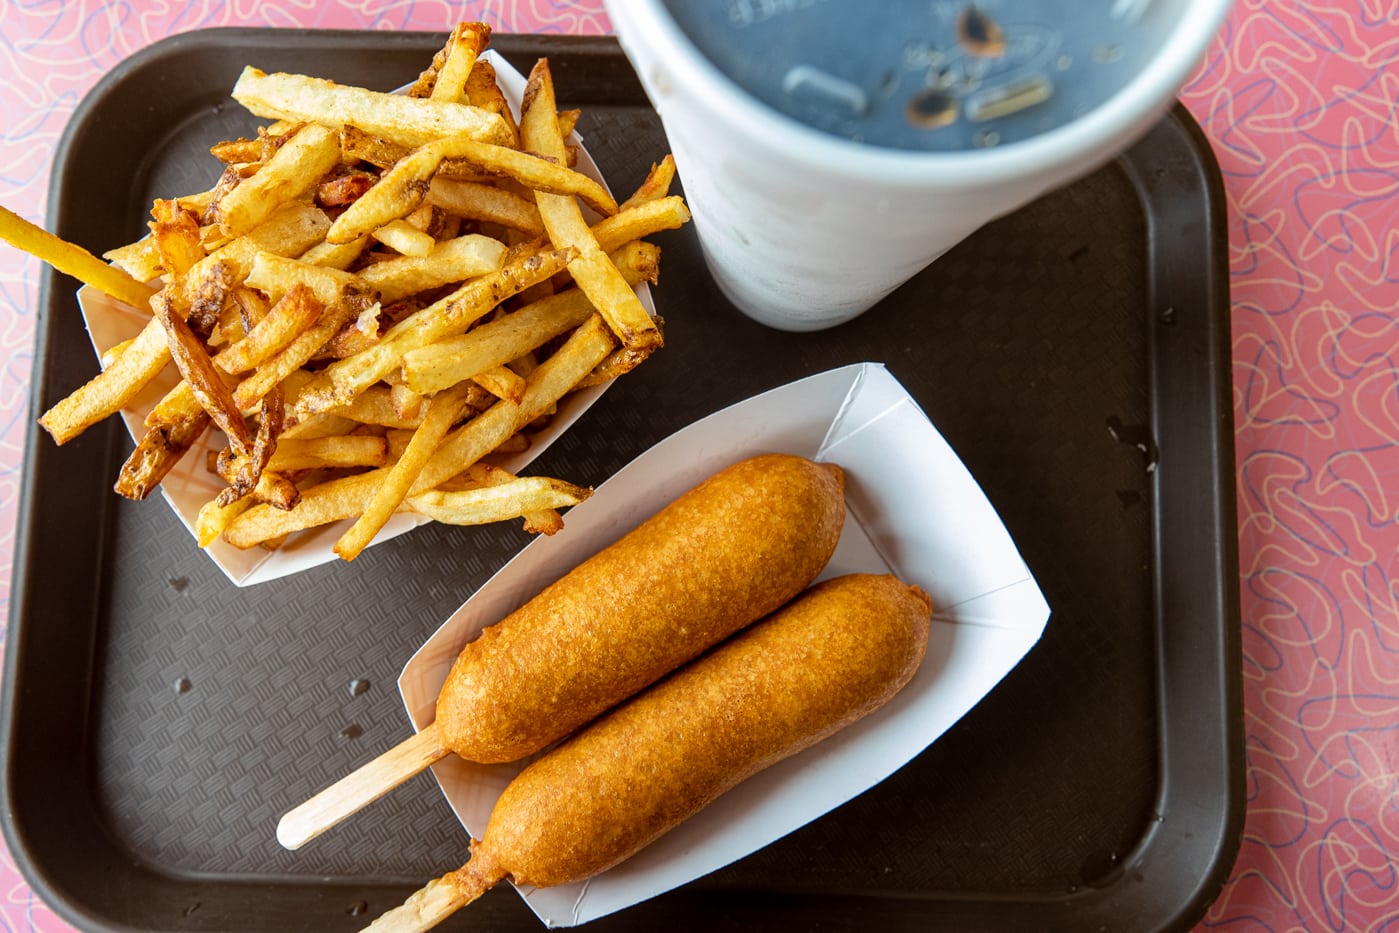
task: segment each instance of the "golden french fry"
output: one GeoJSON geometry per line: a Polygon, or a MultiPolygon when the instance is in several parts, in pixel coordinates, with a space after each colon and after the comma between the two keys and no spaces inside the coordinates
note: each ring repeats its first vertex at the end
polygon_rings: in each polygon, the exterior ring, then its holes
{"type": "MultiPolygon", "coordinates": [[[[435,492],[452,492],[462,489],[474,489],[486,486],[496,486],[519,479],[516,475],[496,465],[483,461],[475,464],[457,477],[439,486],[435,492]]],[[[563,529],[564,525],[561,514],[553,507],[523,512],[523,529],[530,534],[552,535],[563,529]]],[[[528,441],[524,434],[517,434],[495,451],[492,456],[499,456],[507,447],[518,446],[511,441],[525,445],[520,449],[527,449],[528,441]]],[[[587,494],[592,495],[589,488],[587,494]]]]}
{"type": "Polygon", "coordinates": [[[153,318],[114,361],[112,365],[77,390],[54,405],[40,417],[39,422],[60,445],[77,436],[85,429],[119,410],[171,361],[163,326],[153,318]]]}
{"type": "Polygon", "coordinates": [[[298,257],[299,261],[313,265],[318,265],[340,270],[346,270],[357,261],[368,245],[369,237],[365,236],[343,244],[317,243],[298,257]]]}
{"type": "Polygon", "coordinates": [[[346,124],[340,128],[340,145],[342,157],[347,163],[366,162],[379,168],[387,170],[412,152],[411,148],[371,134],[351,124],[346,124]]]}
{"type": "Polygon", "coordinates": [[[60,271],[96,288],[116,299],[137,309],[149,310],[148,301],[156,290],[131,277],[128,273],[109,265],[87,251],[56,236],[0,206],[0,238],[43,261],[60,271]]]}
{"type": "Polygon", "coordinates": [[[133,342],[135,338],[130,338],[112,346],[102,353],[100,360],[100,366],[104,369],[109,368],[121,353],[125,351],[133,342]]]}
{"type": "Polygon", "coordinates": [[[156,489],[163,478],[205,432],[211,422],[208,414],[196,406],[196,411],[187,418],[151,426],[121,468],[114,489],[119,494],[129,499],[143,500],[156,489]]]}
{"type": "Polygon", "coordinates": [[[407,384],[419,393],[430,393],[471,378],[491,368],[510,362],[584,322],[596,312],[581,290],[575,288],[540,300],[490,322],[481,324],[462,336],[443,339],[404,354],[402,365],[407,384]]]}
{"type": "Polygon", "coordinates": [[[198,223],[193,213],[179,207],[178,202],[171,200],[155,200],[151,214],[155,219],[149,224],[160,258],[161,266],[169,279],[177,279],[186,275],[193,266],[206,255],[198,223]]]}
{"type": "Polygon", "coordinates": [[[428,255],[421,257],[401,256],[375,263],[360,270],[359,275],[367,287],[379,293],[380,301],[387,304],[416,293],[498,271],[502,267],[506,252],[506,246],[498,240],[477,234],[469,234],[436,244],[428,255]]]}
{"type": "Polygon", "coordinates": [[[263,148],[263,142],[259,139],[238,138],[217,143],[210,148],[210,154],[220,162],[229,163],[244,163],[257,162],[262,158],[263,148]]]}
{"type": "Polygon", "coordinates": [[[246,284],[263,292],[271,301],[278,301],[298,284],[306,286],[323,306],[334,306],[347,292],[369,292],[364,282],[356,275],[327,266],[318,265],[284,257],[265,251],[259,251],[254,256],[245,278],[246,284]]]}
{"type": "Polygon", "coordinates": [[[109,250],[102,255],[112,266],[126,273],[138,282],[146,283],[156,278],[163,272],[159,249],[154,237],[149,235],[132,243],[109,250]]]}
{"type": "Polygon", "coordinates": [[[339,162],[340,156],[338,135],[335,130],[309,122],[296,132],[256,173],[240,182],[217,201],[213,208],[214,220],[227,236],[238,236],[250,232],[283,204],[296,199],[311,190],[315,183],[339,162]]]}
{"type": "Polygon", "coordinates": [[[314,199],[317,204],[323,207],[344,207],[354,202],[376,183],[378,177],[368,172],[357,170],[348,170],[341,174],[328,176],[316,186],[314,199]]]}
{"type": "Polygon", "coordinates": [[[315,122],[336,129],[345,124],[353,124],[367,132],[401,144],[415,147],[443,137],[466,136],[492,142],[505,142],[510,137],[500,116],[464,104],[443,102],[379,92],[337,84],[323,79],[284,73],[269,74],[248,66],[236,81],[231,95],[253,114],[266,118],[315,122]]]}
{"type": "Polygon", "coordinates": [[[300,420],[285,427],[282,436],[283,441],[304,439],[309,440],[347,435],[362,423],[352,419],[333,414],[318,414],[300,420]]]}
{"type": "MultiPolygon", "coordinates": [[[[635,293],[609,259],[583,217],[576,201],[571,197],[535,191],[535,196],[545,227],[556,248],[574,248],[579,256],[568,264],[569,272],[624,345],[635,349],[660,347],[662,336],[635,293]]],[[[554,90],[547,61],[541,59],[532,70],[525,94],[525,108],[521,123],[522,143],[531,149],[556,158],[563,158],[563,141],[558,131],[554,90]]]]}
{"type": "Polygon", "coordinates": [[[346,418],[358,424],[370,424],[393,428],[414,428],[421,423],[421,411],[406,415],[395,402],[392,388],[375,384],[359,394],[349,403],[329,409],[325,414],[346,418]]]}
{"type": "Polygon", "coordinates": [[[324,308],[306,284],[298,281],[243,338],[213,357],[213,364],[226,373],[237,374],[253,369],[272,356],[284,349],[318,320],[324,308]]]}
{"type": "Polygon", "coordinates": [[[163,291],[151,300],[157,319],[165,330],[169,352],[184,380],[191,388],[200,405],[240,452],[251,450],[253,438],[233,396],[220,373],[214,368],[204,348],[169,298],[167,292],[163,291]]]}
{"type": "Polygon", "coordinates": [[[531,189],[579,197],[601,214],[608,215],[617,212],[616,202],[595,179],[563,166],[563,153],[554,161],[512,148],[484,143],[468,138],[461,137],[439,140],[423,145],[384,174],[378,183],[350,206],[332,225],[326,240],[335,243],[344,242],[374,231],[416,209],[423,201],[431,181],[444,159],[465,160],[488,172],[509,178],[531,189]]]}
{"type": "MultiPolygon", "coordinates": [[[[588,388],[617,378],[634,369],[648,358],[654,348],[645,348],[635,349],[622,347],[612,353],[605,359],[586,377],[577,384],[576,389],[588,388]]],[[[657,318],[658,326],[663,323],[657,318]]]]}
{"type": "Polygon", "coordinates": [[[498,398],[518,404],[523,398],[527,381],[502,364],[476,372],[472,378],[476,384],[498,398]]]}
{"type": "Polygon", "coordinates": [[[508,131],[508,137],[503,144],[518,148],[518,131],[511,108],[499,86],[494,68],[488,61],[478,60],[468,76],[465,89],[468,101],[474,106],[500,116],[508,131]]]}
{"type": "Polygon", "coordinates": [[[452,102],[460,102],[466,97],[465,84],[478,57],[485,49],[489,41],[490,28],[482,23],[461,23],[455,27],[447,47],[448,51],[445,61],[437,73],[430,96],[432,100],[452,102]]]}
{"type": "Polygon", "coordinates": [[[338,540],[334,547],[335,554],[350,562],[361,552],[400,506],[420,473],[460,413],[466,396],[465,388],[454,388],[438,394],[429,401],[423,419],[399,459],[385,474],[382,482],[375,488],[359,518],[338,540]]]}
{"type": "Polygon", "coordinates": [[[414,257],[424,257],[430,254],[436,244],[433,237],[418,229],[402,218],[392,220],[370,232],[372,237],[403,255],[414,257]]]}
{"type": "Polygon", "coordinates": [[[238,548],[248,548],[293,532],[357,516],[388,468],[384,467],[362,473],[330,480],[301,490],[300,500],[294,508],[287,510],[278,509],[266,504],[254,505],[231,520],[224,531],[224,539],[238,548]]]}
{"type": "Polygon", "coordinates": [[[421,418],[425,400],[423,395],[414,391],[402,381],[394,381],[389,388],[389,397],[395,409],[403,419],[421,418]]]}
{"type": "Polygon", "coordinates": [[[407,503],[415,510],[439,522],[460,525],[473,525],[512,519],[549,510],[573,506],[587,499],[593,491],[558,479],[547,477],[518,477],[501,483],[468,490],[432,491],[410,498],[407,503]]]}
{"type": "Polygon", "coordinates": [[[675,178],[676,170],[674,159],[671,154],[667,154],[660,163],[653,164],[646,178],[633,194],[621,204],[622,209],[637,207],[645,203],[666,197],[675,178]]]}
{"type": "Polygon", "coordinates": [[[533,236],[544,234],[544,228],[535,203],[515,193],[493,185],[470,182],[438,175],[432,179],[427,197],[428,202],[454,214],[469,219],[499,224],[533,236]]]}
{"type": "Polygon", "coordinates": [[[526,380],[526,392],[519,405],[502,400],[449,434],[424,470],[414,488],[415,494],[435,487],[452,476],[466,469],[496,448],[508,438],[549,410],[581,379],[589,373],[616,345],[606,323],[595,315],[576,329],[558,350],[534,370],[526,380]]]}
{"type": "Polygon", "coordinates": [[[346,292],[339,301],[324,309],[316,323],[301,333],[282,350],[265,361],[240,383],[232,395],[235,403],[241,410],[249,410],[257,405],[262,398],[276,386],[311,359],[322,346],[334,336],[339,329],[357,316],[366,301],[355,292],[346,292]]]}
{"type": "Polygon", "coordinates": [[[451,294],[394,325],[375,345],[354,356],[339,360],[327,367],[316,385],[303,392],[296,405],[298,414],[310,414],[344,404],[398,367],[405,352],[444,337],[464,331],[503,301],[521,290],[562,270],[572,254],[566,251],[546,251],[521,256],[503,266],[499,271],[470,281],[451,294]]]}
{"type": "Polygon", "coordinates": [[[388,446],[386,438],[368,435],[348,435],[302,438],[290,437],[284,432],[266,468],[284,473],[314,469],[368,467],[384,466],[388,461],[388,446]]]}
{"type": "Polygon", "coordinates": [[[195,522],[195,534],[197,543],[200,548],[206,548],[223,533],[227,526],[235,517],[254,505],[253,497],[244,497],[225,506],[219,504],[217,499],[205,503],[198,511],[195,522]]]}
{"type": "Polygon", "coordinates": [[[654,200],[644,201],[626,208],[615,215],[601,220],[590,229],[603,252],[611,253],[631,241],[638,240],[662,231],[682,227],[689,219],[691,215],[680,196],[667,196],[654,200]]]}

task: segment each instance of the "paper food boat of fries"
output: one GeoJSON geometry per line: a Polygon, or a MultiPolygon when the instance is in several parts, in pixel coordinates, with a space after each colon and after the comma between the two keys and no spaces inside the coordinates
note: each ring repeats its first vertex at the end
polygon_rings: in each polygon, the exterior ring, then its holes
{"type": "MultiPolygon", "coordinates": [[[[204,550],[233,584],[243,586],[269,581],[338,559],[331,548],[351,522],[344,521],[295,533],[276,550],[235,547],[220,539],[204,550]]],[[[227,483],[206,468],[207,456],[227,446],[227,439],[215,428],[211,428],[200,442],[174,466],[161,483],[161,494],[193,536],[198,510],[217,495],[227,483]]],[[[137,311],[88,286],[78,291],[78,300],[94,348],[99,358],[113,347],[137,335],[150,319],[149,314],[137,311]]],[[[533,434],[531,446],[523,452],[496,457],[493,462],[512,473],[520,473],[561,435],[603,394],[608,382],[567,395],[545,429],[533,434]]],[[[158,401],[179,382],[179,373],[170,365],[120,412],[134,441],[146,433],[145,418],[158,401]]],[[[498,84],[517,116],[526,79],[495,52],[488,50],[481,56],[495,67],[498,84]]],[[[376,535],[370,546],[389,540],[430,520],[414,511],[398,511],[376,535]]],[[[578,148],[576,170],[607,186],[600,171],[575,133],[568,141],[578,148]]],[[[648,285],[643,281],[636,290],[646,311],[654,316],[655,308],[648,285]]]]}
{"type": "MultiPolygon", "coordinates": [[[[847,519],[840,542],[823,578],[851,572],[893,573],[932,595],[935,615],[927,655],[913,681],[885,707],[826,741],[751,778],[636,856],[586,883],[518,891],[549,927],[587,922],[697,879],[782,837],[880,782],[936,740],[1013,668],[1040,637],[1050,611],[1006,529],[969,472],[906,391],[881,364],[865,363],[829,371],[786,385],[720,411],[669,437],[626,466],[568,514],[568,533],[534,540],[451,616],[408,662],[398,681],[407,711],[417,730],[433,722],[437,695],[462,644],[714,471],[751,455],[774,450],[837,463],[846,471],[847,519]]],[[[448,802],[473,838],[482,835],[497,797],[525,764],[477,765],[449,756],[432,767],[448,802]]]]}

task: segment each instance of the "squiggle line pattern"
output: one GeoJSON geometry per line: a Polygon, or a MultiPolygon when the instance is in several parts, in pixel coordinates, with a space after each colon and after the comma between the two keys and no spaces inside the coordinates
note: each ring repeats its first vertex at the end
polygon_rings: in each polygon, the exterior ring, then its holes
{"type": "MultiPolygon", "coordinates": [[[[1226,179],[1233,300],[1233,405],[1236,428],[1249,811],[1242,848],[1228,883],[1199,930],[1399,932],[1399,538],[1399,151],[1399,3],[1394,0],[1238,0],[1226,28],[1182,95],[1211,140],[1226,179]]],[[[173,33],[215,26],[241,26],[443,30],[460,18],[480,18],[506,31],[590,34],[609,30],[600,0],[334,0],[6,0],[0,4],[0,202],[33,220],[42,220],[54,146],[77,102],[103,73],[144,46],[173,33]]],[[[35,262],[0,248],[0,607],[7,611],[37,298],[35,262]]],[[[7,853],[0,852],[0,930],[57,932],[68,928],[29,891],[7,853]]]]}

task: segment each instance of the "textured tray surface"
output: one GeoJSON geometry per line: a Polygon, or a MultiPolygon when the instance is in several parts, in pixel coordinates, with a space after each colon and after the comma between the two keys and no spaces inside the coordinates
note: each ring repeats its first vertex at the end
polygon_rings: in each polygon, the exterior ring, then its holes
{"type": "MultiPolygon", "coordinates": [[[[850,893],[824,903],[832,919],[885,892],[985,905],[1019,896],[1050,904],[1117,883],[1122,863],[1149,839],[1172,760],[1162,755],[1162,660],[1158,643],[1160,565],[1152,543],[1164,503],[1141,448],[1162,408],[1152,397],[1154,303],[1147,281],[1172,274],[1148,248],[1150,211],[1139,200],[1140,171],[1113,165],[982,230],[855,323],[814,335],[781,334],[755,325],[729,307],[707,276],[692,229],[665,235],[658,307],[667,320],[667,349],[615,386],[531,471],[594,484],[673,431],[727,404],[809,373],[864,359],[885,361],[963,458],[1005,520],[1054,611],[1042,641],[996,690],[936,745],[874,791],[693,887],[723,894],[720,917],[744,910],[745,892],[850,893]]],[[[104,835],[92,858],[111,848],[160,877],[170,899],[99,897],[91,923],[217,928],[220,894],[248,882],[279,891],[267,913],[248,907],[248,928],[356,926],[347,911],[384,909],[400,891],[463,861],[466,838],[425,775],[300,852],[282,852],[271,834],[279,813],[407,733],[393,682],[404,660],[448,613],[527,541],[516,528],[422,528],[341,564],[240,591],[229,586],[161,503],[127,504],[106,492],[130,444],[115,425],[72,447],[34,454],[27,537],[32,562],[60,546],[38,528],[72,511],[71,537],[101,539],[101,550],[76,549],[70,575],[28,568],[13,624],[22,633],[42,619],[92,661],[51,670],[39,647],[13,661],[20,677],[67,698],[45,708],[16,703],[9,749],[26,747],[26,727],[63,729],[85,765],[51,787],[55,807],[75,801],[77,831],[104,835]],[[202,896],[208,910],[172,913],[202,896]]],[[[100,128],[133,85],[183,74],[187,92],[152,102],[154,123],[174,128],[143,158],[109,142],[136,177],[125,213],[79,218],[73,207],[101,184],[91,164],[69,162],[55,208],[60,231],[99,251],[136,236],[150,198],[207,186],[216,168],[201,150],[254,124],[222,99],[243,61],[391,87],[413,76],[437,37],[340,37],[343,47],[376,53],[346,57],[339,46],[226,33],[195,69],[183,44],[158,49],[146,71],[132,68],[80,119],[100,128]]],[[[497,44],[520,64],[551,54],[563,105],[585,108],[580,132],[616,192],[628,191],[667,149],[662,130],[613,46],[502,37],[497,44]]],[[[42,402],[64,393],[92,370],[70,295],[50,291],[42,402]]],[[[53,816],[21,813],[33,860],[65,900],[53,816]]],[[[507,890],[472,907],[476,922],[535,924],[507,890]]],[[[597,924],[642,924],[679,908],[683,894],[597,924]]],[[[1192,445],[1217,453],[1215,411],[1196,408],[1192,445]]],[[[1217,640],[1219,618],[1172,619],[1217,640]]],[[[1210,874],[1216,854],[1200,851],[1191,870],[1210,874]]]]}

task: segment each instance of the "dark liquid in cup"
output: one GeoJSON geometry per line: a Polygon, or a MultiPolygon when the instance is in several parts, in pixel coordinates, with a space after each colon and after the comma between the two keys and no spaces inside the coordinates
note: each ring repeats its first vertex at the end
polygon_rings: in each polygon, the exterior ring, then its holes
{"type": "Polygon", "coordinates": [[[915,150],[965,150],[1009,144],[1044,133],[1092,110],[1120,90],[1155,53],[1179,14],[1180,0],[990,0],[975,4],[950,0],[663,0],[678,26],[717,68],[759,101],[805,124],[834,135],[875,146],[915,150]]]}

